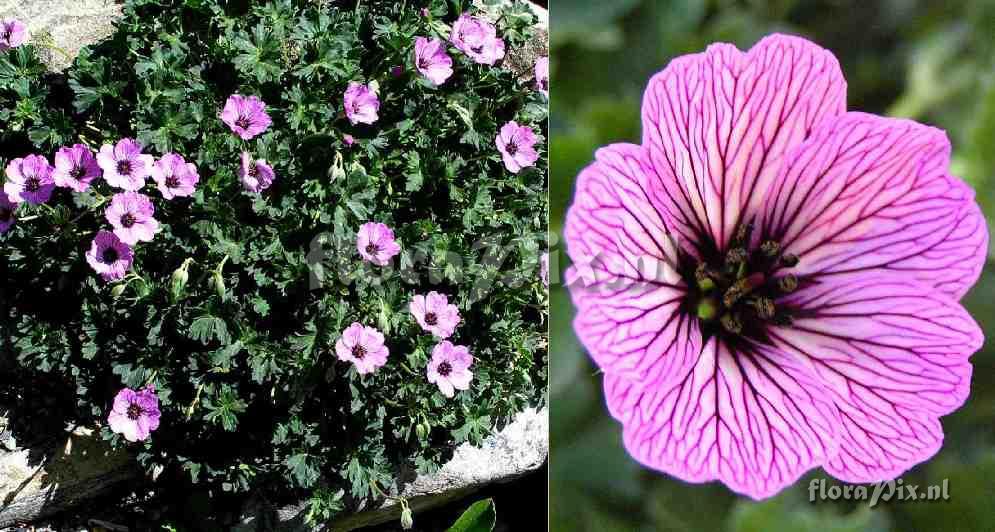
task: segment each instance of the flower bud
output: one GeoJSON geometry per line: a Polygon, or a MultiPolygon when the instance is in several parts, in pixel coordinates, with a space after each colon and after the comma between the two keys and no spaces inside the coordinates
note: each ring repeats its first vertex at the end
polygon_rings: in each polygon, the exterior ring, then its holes
{"type": "Polygon", "coordinates": [[[410,530],[413,526],[413,518],[412,513],[409,507],[405,506],[402,510],[401,515],[401,525],[404,530],[410,530]]]}
{"type": "Polygon", "coordinates": [[[421,440],[425,440],[428,435],[430,430],[426,422],[421,422],[416,425],[416,433],[420,441],[421,440]]]}
{"type": "Polygon", "coordinates": [[[127,287],[127,283],[120,283],[113,286],[111,290],[111,294],[113,298],[118,298],[122,296],[127,287]]]}
{"type": "Polygon", "coordinates": [[[223,276],[220,271],[215,271],[212,277],[211,282],[217,294],[222,300],[225,299],[226,293],[226,287],[223,276]]]}
{"type": "Polygon", "coordinates": [[[171,292],[175,300],[179,298],[188,282],[189,278],[188,269],[191,259],[186,259],[182,265],[173,272],[171,280],[171,292]]]}

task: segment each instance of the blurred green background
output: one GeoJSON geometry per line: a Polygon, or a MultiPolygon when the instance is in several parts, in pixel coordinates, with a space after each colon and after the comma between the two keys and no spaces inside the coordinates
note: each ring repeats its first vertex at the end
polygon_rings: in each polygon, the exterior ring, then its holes
{"type": "MultiPolygon", "coordinates": [[[[679,54],[701,51],[712,41],[732,42],[744,51],[764,35],[776,31],[803,35],[836,53],[848,82],[848,109],[916,119],[946,129],[954,146],[953,170],[974,186],[991,225],[995,208],[995,0],[962,1],[898,0],[873,1],[733,0],[552,0],[551,205],[551,231],[559,235],[577,172],[592,160],[594,149],[609,142],[640,140],[639,103],[647,79],[679,54]]],[[[990,342],[975,356],[972,394],[965,406],[942,420],[947,439],[940,454],[901,477],[908,483],[925,485],[949,479],[949,502],[883,502],[871,510],[866,502],[808,502],[808,485],[811,478],[830,478],[817,469],[775,498],[759,503],[734,495],[720,484],[690,485],[641,468],[622,449],[619,425],[610,418],[603,407],[600,377],[571,332],[573,310],[566,292],[554,276],[551,298],[551,530],[557,532],[702,530],[717,531],[995,531],[995,344],[990,342]]],[[[995,265],[990,261],[980,281],[964,301],[989,338],[995,339],[995,265]]],[[[560,245],[552,269],[561,271],[568,263],[560,245]]]]}

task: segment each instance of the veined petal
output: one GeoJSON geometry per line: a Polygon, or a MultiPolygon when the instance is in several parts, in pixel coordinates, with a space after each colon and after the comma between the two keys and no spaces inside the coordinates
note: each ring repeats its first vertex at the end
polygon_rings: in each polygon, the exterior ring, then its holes
{"type": "Polygon", "coordinates": [[[724,250],[738,223],[755,215],[762,205],[768,186],[774,179],[786,153],[802,142],[823,119],[843,114],[846,104],[846,84],[837,61],[831,53],[805,39],[782,35],[773,35],[763,39],[745,54],[729,44],[714,44],[703,53],[678,57],[651,80],[645,92],[642,111],[643,144],[660,179],[660,188],[666,192],[675,208],[670,214],[700,231],[701,239],[712,241],[719,250],[724,250]]]}
{"type": "Polygon", "coordinates": [[[985,221],[974,199],[973,191],[961,180],[948,174],[950,144],[943,131],[911,121],[851,112],[827,122],[790,155],[768,197],[761,232],[782,244],[785,250],[802,258],[793,273],[818,280],[853,272],[886,271],[895,278],[920,282],[959,299],[978,278],[987,252],[988,234],[985,221]]]}
{"type": "Polygon", "coordinates": [[[624,424],[624,445],[634,458],[649,467],[691,482],[719,480],[734,490],[754,498],[761,498],[772,495],[836,453],[836,433],[840,418],[833,405],[825,400],[824,387],[792,358],[766,345],[733,350],[714,337],[707,342],[695,364],[684,378],[665,383],[649,380],[637,381],[609,373],[605,377],[605,393],[610,412],[624,424]]]}
{"type": "Polygon", "coordinates": [[[968,357],[982,346],[983,336],[977,324],[955,300],[924,285],[883,275],[845,275],[823,284],[808,286],[782,301],[798,309],[791,328],[773,328],[769,334],[776,347],[794,356],[825,384],[827,396],[841,412],[840,453],[825,464],[827,472],[848,482],[871,482],[889,480],[935,454],[942,442],[942,429],[937,418],[958,408],[968,396],[972,369],[968,357]]]}

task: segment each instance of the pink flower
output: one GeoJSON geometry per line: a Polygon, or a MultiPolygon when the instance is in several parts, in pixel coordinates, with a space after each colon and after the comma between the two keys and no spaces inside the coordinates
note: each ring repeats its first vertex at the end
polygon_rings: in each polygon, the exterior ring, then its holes
{"type": "Polygon", "coordinates": [[[392,230],[386,224],[370,222],[361,226],[357,235],[357,248],[361,256],[366,260],[380,266],[385,266],[389,264],[391,259],[400,252],[400,246],[396,241],[392,230]]]}
{"type": "Polygon", "coordinates": [[[442,393],[447,397],[452,398],[455,394],[455,390],[467,390],[473,377],[472,373],[469,369],[474,361],[467,347],[453,344],[448,341],[444,341],[434,347],[431,359],[427,368],[428,381],[437,385],[442,393]]]}
{"type": "Polygon", "coordinates": [[[454,305],[450,304],[446,295],[431,291],[426,296],[420,295],[415,295],[410,304],[410,311],[424,331],[430,332],[435,336],[442,339],[450,337],[454,332],[461,320],[458,308],[454,305]]]}
{"type": "Polygon", "coordinates": [[[119,391],[114,400],[113,407],[107,418],[108,424],[112,432],[120,434],[129,442],[143,441],[149,438],[152,432],[158,428],[161,416],[158,398],[154,390],[150,387],[144,389],[136,390],[125,388],[119,391]]]}
{"type": "Polygon", "coordinates": [[[537,141],[533,130],[526,126],[522,126],[513,120],[503,126],[495,140],[496,146],[501,153],[505,166],[511,172],[516,174],[524,168],[533,166],[539,156],[534,147],[537,141]]]}
{"type": "Polygon", "coordinates": [[[492,65],[505,56],[505,43],[496,35],[496,28],[490,23],[482,19],[463,13],[453,25],[450,37],[450,41],[460,50],[476,62],[481,64],[492,65]]]}
{"type": "Polygon", "coordinates": [[[182,156],[174,153],[167,153],[156,162],[151,171],[151,175],[163,197],[168,200],[178,197],[187,197],[192,196],[199,181],[199,174],[196,167],[193,163],[187,163],[182,156]]]}
{"type": "Polygon", "coordinates": [[[142,145],[133,139],[125,138],[112,145],[104,144],[97,155],[97,163],[103,171],[104,178],[109,185],[128,191],[137,191],[145,185],[146,179],[151,173],[154,162],[154,156],[142,153],[142,145]]]}
{"type": "Polygon", "coordinates": [[[105,217],[114,228],[114,233],[121,241],[130,246],[134,246],[139,242],[150,242],[160,229],[159,224],[154,218],[154,208],[150,200],[146,195],[135,192],[123,192],[114,195],[110,204],[105,211],[105,217]]]}
{"type": "Polygon", "coordinates": [[[238,94],[234,94],[228,98],[220,116],[223,122],[236,134],[243,140],[249,140],[266,131],[273,122],[266,112],[266,104],[256,96],[245,97],[238,94]]]}
{"type": "Polygon", "coordinates": [[[389,352],[384,342],[384,334],[372,327],[366,327],[359,323],[354,322],[343,332],[335,347],[337,356],[340,360],[353,363],[357,372],[362,375],[372,373],[378,368],[386,364],[389,352]]]}
{"type": "Polygon", "coordinates": [[[6,168],[7,180],[4,184],[3,189],[11,202],[18,203],[26,202],[35,205],[46,203],[50,198],[55,187],[55,183],[52,177],[53,169],[45,157],[38,155],[30,155],[23,158],[17,158],[11,161],[6,168]]]}
{"type": "Polygon", "coordinates": [[[978,278],[987,253],[988,231],[972,190],[949,170],[950,141],[942,131],[911,121],[846,111],[846,83],[835,56],[805,39],[773,34],[745,53],[728,44],[713,44],[703,53],[679,57],[649,81],[642,105],[643,143],[610,145],[597,150],[596,160],[579,174],[564,234],[574,267],[567,276],[577,312],[574,330],[603,373],[607,408],[622,424],[626,450],[642,464],[689,482],[719,480],[735,491],[757,499],[772,496],[816,466],[844,482],[865,483],[890,480],[937,453],[944,438],[939,418],[956,410],[969,396],[972,368],[968,357],[982,346],[983,333],[958,301],[978,278]]]}
{"type": "Polygon", "coordinates": [[[261,159],[253,160],[251,156],[248,152],[242,152],[241,159],[241,165],[239,171],[239,176],[244,188],[248,191],[256,193],[262,192],[271,186],[276,177],[275,171],[265,160],[261,159]]]}
{"type": "Polygon", "coordinates": [[[92,182],[101,176],[101,170],[91,150],[85,144],[75,144],[71,147],[61,147],[55,156],[55,166],[52,176],[56,186],[69,188],[76,192],[83,192],[87,190],[92,182]]]}
{"type": "Polygon", "coordinates": [[[424,37],[415,37],[415,63],[417,70],[435,85],[442,85],[453,73],[452,60],[446,52],[443,41],[436,38],[429,39],[424,37]]]}
{"type": "Polygon", "coordinates": [[[544,286],[548,288],[549,286],[549,252],[544,252],[540,258],[540,276],[544,286]]]}
{"type": "Polygon", "coordinates": [[[86,259],[89,265],[107,281],[113,281],[122,279],[133,264],[133,252],[131,248],[120,240],[114,233],[102,230],[97,234],[92,243],[90,249],[86,254],[86,259]]]}
{"type": "Polygon", "coordinates": [[[14,224],[16,220],[16,215],[17,204],[11,201],[10,200],[5,192],[0,191],[0,234],[6,233],[14,224]]]}
{"type": "Polygon", "coordinates": [[[26,25],[17,19],[8,18],[0,21],[0,52],[15,48],[25,43],[29,39],[29,34],[26,25]]]}
{"type": "Polygon", "coordinates": [[[549,57],[541,57],[536,62],[535,67],[536,89],[547,98],[549,97],[549,57]]]}
{"type": "Polygon", "coordinates": [[[372,124],[378,120],[378,112],[380,105],[377,95],[369,86],[355,82],[350,82],[344,96],[344,105],[346,114],[350,122],[354,125],[358,123],[372,124]]]}

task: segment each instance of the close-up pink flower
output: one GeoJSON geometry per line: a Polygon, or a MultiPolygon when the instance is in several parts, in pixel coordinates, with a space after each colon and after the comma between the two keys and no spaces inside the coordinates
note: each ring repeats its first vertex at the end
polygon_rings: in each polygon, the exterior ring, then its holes
{"type": "Polygon", "coordinates": [[[414,295],[409,307],[412,314],[422,329],[441,339],[449,338],[454,332],[461,320],[458,308],[454,305],[449,303],[448,296],[432,291],[425,295],[414,295]]]}
{"type": "Polygon", "coordinates": [[[631,457],[648,467],[690,482],[720,481],[737,492],[757,499],[772,496],[815,467],[847,483],[888,481],[935,455],[944,441],[940,418],[958,409],[969,396],[972,368],[969,358],[983,343],[982,331],[959,301],[979,277],[988,245],[988,230],[971,188],[950,171],[950,143],[944,131],[912,121],[846,111],[846,81],[834,54],[802,38],[772,34],[745,53],[728,44],[713,44],[704,52],[676,58],[650,80],[642,100],[642,143],[605,145],[579,176],[564,231],[572,266],[567,279],[576,310],[574,330],[602,373],[607,409],[623,426],[623,442],[631,457]]]}
{"type": "Polygon", "coordinates": [[[244,140],[250,140],[266,131],[273,122],[266,111],[266,104],[256,96],[250,96],[246,97],[235,93],[228,98],[220,116],[223,122],[237,135],[244,140]]]}
{"type": "Polygon", "coordinates": [[[139,242],[151,242],[160,229],[160,225],[154,217],[154,207],[148,196],[135,192],[123,192],[114,195],[110,204],[105,211],[105,217],[114,229],[114,233],[121,241],[130,246],[134,246],[139,242]]]}
{"type": "Polygon", "coordinates": [[[269,188],[276,178],[275,172],[270,164],[265,159],[255,159],[247,152],[242,152],[241,157],[241,162],[238,174],[244,189],[250,192],[257,193],[261,192],[269,188]]]}
{"type": "Polygon", "coordinates": [[[493,24],[481,18],[464,13],[453,23],[450,39],[454,46],[479,64],[493,65],[505,56],[505,42],[497,35],[497,31],[493,24]]]}
{"type": "Polygon", "coordinates": [[[25,44],[30,36],[26,25],[19,20],[11,18],[0,20],[0,53],[25,44]]]}
{"type": "Polygon", "coordinates": [[[539,156],[534,147],[537,139],[532,129],[527,126],[520,125],[514,121],[510,121],[503,126],[495,140],[495,144],[502,155],[503,162],[509,171],[516,174],[525,168],[534,166],[539,156]]]}
{"type": "Polygon", "coordinates": [[[112,432],[120,434],[129,442],[145,441],[159,427],[161,415],[159,405],[159,400],[154,390],[150,387],[137,390],[127,388],[121,389],[115,397],[112,407],[107,419],[108,425],[112,432]]]}
{"type": "Polygon", "coordinates": [[[114,281],[122,279],[131,268],[134,257],[132,248],[121,241],[119,237],[112,232],[101,230],[97,234],[85,256],[86,260],[93,270],[99,274],[107,281],[114,281]]]}
{"type": "Polygon", "coordinates": [[[0,190],[0,234],[7,233],[14,224],[16,220],[17,203],[11,202],[6,193],[0,190]]]}
{"type": "Polygon", "coordinates": [[[442,341],[433,348],[432,355],[426,370],[428,381],[437,385],[442,394],[450,398],[454,397],[457,390],[468,390],[474,374],[469,370],[474,360],[466,346],[455,345],[448,341],[442,341]]]}
{"type": "Polygon", "coordinates": [[[56,186],[68,188],[76,192],[83,192],[89,189],[92,182],[101,176],[101,170],[92,151],[85,144],[74,144],[73,146],[60,148],[54,158],[54,168],[52,176],[56,186]]]}
{"type": "Polygon", "coordinates": [[[346,115],[351,124],[355,125],[360,123],[367,124],[374,124],[378,119],[378,112],[381,104],[375,91],[367,85],[355,82],[350,82],[343,96],[343,102],[346,115]]]}
{"type": "Polygon", "coordinates": [[[151,171],[151,177],[155,181],[160,192],[165,199],[169,200],[179,197],[187,197],[192,196],[199,181],[199,174],[195,165],[187,162],[182,156],[174,153],[166,153],[155,163],[151,171]]]}
{"type": "Polygon", "coordinates": [[[108,185],[128,191],[136,191],[141,189],[145,184],[154,164],[154,156],[142,153],[143,147],[138,141],[130,138],[120,139],[115,145],[106,144],[102,146],[97,155],[97,162],[103,172],[103,176],[108,185]]]}
{"type": "Polygon", "coordinates": [[[389,355],[389,351],[385,344],[384,335],[376,329],[354,322],[344,331],[335,346],[336,354],[340,360],[354,364],[357,372],[362,375],[371,373],[385,364],[389,355]]]}
{"type": "Polygon", "coordinates": [[[400,253],[400,247],[395,238],[393,230],[383,223],[369,222],[362,225],[357,234],[357,249],[364,260],[382,266],[388,265],[393,257],[400,253]]]}
{"type": "Polygon", "coordinates": [[[437,86],[442,84],[453,74],[452,59],[446,52],[444,42],[437,38],[415,37],[415,65],[420,73],[437,86]]]}
{"type": "Polygon", "coordinates": [[[2,188],[11,202],[18,203],[26,202],[33,205],[46,203],[50,198],[55,187],[55,183],[52,177],[53,169],[45,157],[38,155],[29,155],[23,158],[17,158],[11,161],[6,168],[6,175],[7,179],[2,188]]]}

